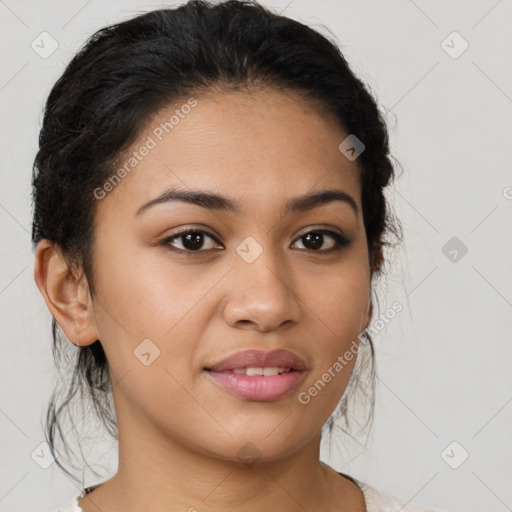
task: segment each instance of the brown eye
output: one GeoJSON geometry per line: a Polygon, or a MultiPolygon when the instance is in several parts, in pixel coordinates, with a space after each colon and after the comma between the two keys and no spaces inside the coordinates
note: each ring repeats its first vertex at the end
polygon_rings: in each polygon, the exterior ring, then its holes
{"type": "Polygon", "coordinates": [[[212,235],[200,230],[188,230],[171,236],[166,238],[160,242],[160,245],[169,246],[175,250],[187,252],[198,252],[218,247],[218,242],[212,235]],[[212,244],[210,241],[210,247],[204,248],[206,238],[216,243],[212,244]],[[181,247],[177,247],[174,245],[177,241],[181,247]]]}
{"type": "Polygon", "coordinates": [[[350,244],[350,240],[343,236],[335,232],[326,230],[314,230],[303,235],[297,240],[302,240],[306,250],[323,253],[328,253],[340,250],[350,244]],[[335,241],[329,247],[322,249],[327,238],[335,241]]]}

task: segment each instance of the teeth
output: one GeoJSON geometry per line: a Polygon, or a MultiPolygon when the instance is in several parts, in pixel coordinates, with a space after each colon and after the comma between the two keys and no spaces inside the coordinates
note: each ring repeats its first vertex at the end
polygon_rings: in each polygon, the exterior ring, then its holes
{"type": "Polygon", "coordinates": [[[246,375],[249,376],[263,375],[263,368],[253,367],[249,367],[247,368],[246,369],[246,375]]]}
{"type": "Polygon", "coordinates": [[[246,368],[237,368],[232,370],[233,373],[242,375],[253,376],[274,376],[286,372],[290,370],[282,367],[248,367],[246,368]]]}

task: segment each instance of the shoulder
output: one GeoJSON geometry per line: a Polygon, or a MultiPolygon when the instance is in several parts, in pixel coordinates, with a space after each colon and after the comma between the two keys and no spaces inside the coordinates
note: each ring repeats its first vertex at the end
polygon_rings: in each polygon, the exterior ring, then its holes
{"type": "Polygon", "coordinates": [[[78,504],[79,499],[82,498],[103,484],[100,483],[83,488],[80,493],[79,493],[73,498],[63,505],[54,512],[83,512],[82,508],[78,504]]]}
{"type": "Polygon", "coordinates": [[[389,494],[379,491],[370,485],[353,478],[351,479],[359,486],[363,493],[365,498],[367,512],[399,512],[405,510],[408,512],[448,512],[440,509],[426,508],[409,502],[408,500],[389,494]]]}
{"type": "Polygon", "coordinates": [[[97,487],[97,486],[92,486],[82,489],[81,492],[76,495],[70,500],[63,505],[58,508],[55,512],[83,512],[81,508],[78,503],[79,499],[83,497],[97,487]]]}
{"type": "Polygon", "coordinates": [[[81,496],[81,494],[69,501],[65,504],[58,508],[55,512],[82,512],[81,508],[78,504],[78,500],[81,496]]]}

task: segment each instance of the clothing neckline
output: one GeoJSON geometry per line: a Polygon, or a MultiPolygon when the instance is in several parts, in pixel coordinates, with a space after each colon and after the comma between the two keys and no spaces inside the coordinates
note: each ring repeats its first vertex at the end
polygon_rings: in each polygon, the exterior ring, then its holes
{"type": "MultiPolygon", "coordinates": [[[[363,482],[347,474],[337,471],[340,476],[344,477],[349,480],[353,483],[360,489],[363,494],[364,499],[365,503],[365,508],[366,512],[373,512],[374,510],[372,506],[373,501],[372,494],[373,496],[372,488],[363,482]]],[[[98,484],[92,485],[85,488],[81,491],[80,495],[75,498],[73,504],[76,508],[76,512],[83,512],[82,508],[78,504],[78,500],[84,497],[104,483],[104,482],[98,484]]]]}

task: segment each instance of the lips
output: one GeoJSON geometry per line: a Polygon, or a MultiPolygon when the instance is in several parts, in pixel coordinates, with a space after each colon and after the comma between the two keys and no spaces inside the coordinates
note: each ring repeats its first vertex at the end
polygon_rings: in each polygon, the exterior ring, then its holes
{"type": "Polygon", "coordinates": [[[305,362],[300,358],[289,351],[285,350],[275,350],[266,352],[255,350],[247,350],[234,354],[206,369],[207,370],[218,372],[243,368],[263,368],[276,367],[288,370],[301,371],[306,369],[305,362]]]}
{"type": "Polygon", "coordinates": [[[209,377],[224,390],[250,401],[261,401],[266,402],[275,401],[291,393],[303,379],[306,373],[306,364],[301,358],[286,350],[261,351],[255,350],[246,350],[232,355],[209,367],[204,369],[209,377]]]}

